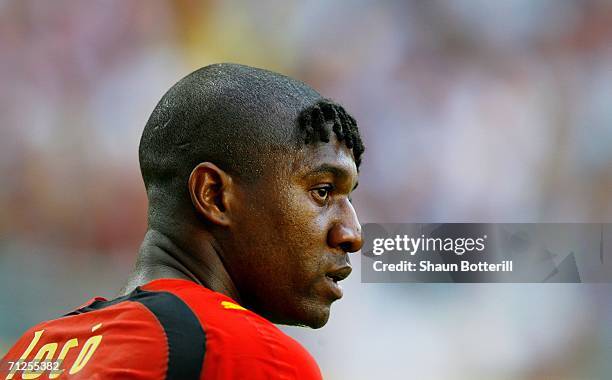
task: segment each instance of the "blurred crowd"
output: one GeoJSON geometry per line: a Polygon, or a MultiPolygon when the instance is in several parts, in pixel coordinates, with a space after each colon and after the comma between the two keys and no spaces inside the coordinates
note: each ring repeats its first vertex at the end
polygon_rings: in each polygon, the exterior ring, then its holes
{"type": "MultiPolygon", "coordinates": [[[[0,352],[30,325],[66,307],[86,301],[65,296],[64,290],[76,297],[74,273],[78,271],[83,289],[119,288],[145,230],[146,200],[138,166],[137,148],[141,131],[158,98],[178,79],[196,68],[215,62],[237,62],[270,69],[301,79],[344,105],[358,120],[366,146],[359,187],[353,198],[362,222],[610,222],[612,213],[612,2],[601,0],[533,0],[325,1],[268,0],[264,1],[75,1],[0,0],[0,177],[0,352]],[[23,299],[16,301],[14,292],[25,291],[35,300],[51,281],[56,303],[45,308],[23,299]],[[52,257],[64,263],[60,267],[31,264],[52,257]],[[114,273],[101,277],[100,267],[114,273]]],[[[380,286],[360,284],[356,270],[336,322],[318,333],[290,329],[316,356],[329,378],[373,378],[368,374],[385,373],[387,378],[409,378],[409,372],[384,372],[377,364],[413,371],[419,379],[598,379],[612,369],[600,356],[611,353],[612,303],[605,298],[610,287],[547,287],[533,285],[529,288],[444,285],[380,286]],[[357,342],[344,354],[335,351],[341,342],[357,342]],[[362,319],[351,319],[353,306],[362,319]],[[334,354],[347,363],[333,361],[334,354]]]]}

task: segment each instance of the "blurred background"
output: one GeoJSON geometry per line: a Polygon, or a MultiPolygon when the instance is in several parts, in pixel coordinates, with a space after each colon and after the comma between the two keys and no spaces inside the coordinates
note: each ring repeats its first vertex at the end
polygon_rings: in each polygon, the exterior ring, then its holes
{"type": "MultiPolygon", "coordinates": [[[[358,188],[353,199],[362,222],[612,222],[612,1],[525,0],[331,1],[44,1],[0,0],[0,357],[31,324],[60,315],[96,295],[114,297],[130,270],[145,229],[146,199],[138,168],[137,148],[142,128],[159,98],[174,82],[194,69],[215,62],[230,61],[268,68],[300,79],[345,105],[358,121],[367,147],[358,188]]],[[[354,274],[346,282],[344,299],[333,305],[330,323],[320,330],[284,328],[308,348],[320,365],[326,379],[611,379],[612,375],[612,301],[610,285],[494,284],[360,284],[359,255],[354,255],[354,274]]]]}

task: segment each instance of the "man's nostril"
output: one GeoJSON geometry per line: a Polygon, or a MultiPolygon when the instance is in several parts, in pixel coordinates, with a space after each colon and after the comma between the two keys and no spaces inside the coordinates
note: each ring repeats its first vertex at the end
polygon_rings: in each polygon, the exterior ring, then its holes
{"type": "Polygon", "coordinates": [[[346,243],[342,243],[339,245],[341,249],[345,252],[352,252],[353,250],[352,251],[353,244],[349,242],[344,242],[346,243]]]}

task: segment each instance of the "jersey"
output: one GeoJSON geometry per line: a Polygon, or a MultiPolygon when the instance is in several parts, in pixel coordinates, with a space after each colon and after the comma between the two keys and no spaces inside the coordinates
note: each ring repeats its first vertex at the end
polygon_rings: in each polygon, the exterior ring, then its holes
{"type": "Polygon", "coordinates": [[[78,309],[60,318],[38,324],[26,332],[9,351],[0,363],[0,379],[180,379],[254,379],[321,379],[320,371],[315,361],[301,345],[264,318],[244,308],[230,298],[187,280],[173,279],[158,279],[137,288],[130,294],[112,300],[96,297],[78,309]]]}

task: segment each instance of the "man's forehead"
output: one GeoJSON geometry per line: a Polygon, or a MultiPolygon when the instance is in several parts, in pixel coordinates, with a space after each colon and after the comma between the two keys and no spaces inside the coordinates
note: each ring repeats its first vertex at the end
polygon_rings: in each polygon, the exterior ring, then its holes
{"type": "Polygon", "coordinates": [[[344,144],[339,142],[334,138],[328,143],[322,142],[306,145],[300,151],[292,165],[292,171],[294,175],[301,177],[327,173],[337,177],[349,177],[356,183],[358,174],[352,151],[344,144]]]}

